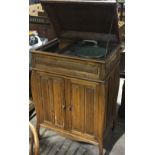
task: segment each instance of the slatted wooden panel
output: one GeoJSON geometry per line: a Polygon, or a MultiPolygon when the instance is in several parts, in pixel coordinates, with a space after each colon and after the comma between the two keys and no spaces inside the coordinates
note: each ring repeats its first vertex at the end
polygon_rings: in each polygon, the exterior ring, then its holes
{"type": "Polygon", "coordinates": [[[119,84],[119,64],[117,64],[114,70],[113,70],[108,78],[106,85],[106,90],[107,88],[106,94],[107,92],[106,98],[108,102],[107,103],[109,104],[107,104],[106,123],[106,127],[107,127],[111,126],[113,122],[112,122],[116,117],[116,113],[117,99],[119,84]]]}

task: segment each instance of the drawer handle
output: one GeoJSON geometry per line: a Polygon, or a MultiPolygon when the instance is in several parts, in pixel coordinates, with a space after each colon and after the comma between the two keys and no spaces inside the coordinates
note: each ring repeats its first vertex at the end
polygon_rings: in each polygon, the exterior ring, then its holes
{"type": "Polygon", "coordinates": [[[64,111],[66,108],[66,106],[64,105],[62,107],[64,111]]]}
{"type": "Polygon", "coordinates": [[[70,105],[68,108],[68,111],[72,111],[72,109],[70,105]]]}

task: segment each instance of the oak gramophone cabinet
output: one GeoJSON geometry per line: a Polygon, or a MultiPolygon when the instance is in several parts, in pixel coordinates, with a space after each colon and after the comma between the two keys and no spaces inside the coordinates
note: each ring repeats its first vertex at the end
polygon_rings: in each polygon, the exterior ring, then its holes
{"type": "Polygon", "coordinates": [[[103,155],[103,139],[108,130],[112,128],[115,122],[116,116],[116,103],[119,85],[119,70],[120,52],[119,35],[117,15],[116,2],[112,1],[94,0],[42,0],[41,2],[43,7],[47,14],[50,21],[54,28],[57,37],[53,40],[50,41],[45,45],[32,52],[32,74],[31,81],[33,101],[34,102],[37,116],[37,127],[38,135],[40,127],[48,128],[66,137],[80,141],[91,143],[99,146],[99,154],[103,155]]]}

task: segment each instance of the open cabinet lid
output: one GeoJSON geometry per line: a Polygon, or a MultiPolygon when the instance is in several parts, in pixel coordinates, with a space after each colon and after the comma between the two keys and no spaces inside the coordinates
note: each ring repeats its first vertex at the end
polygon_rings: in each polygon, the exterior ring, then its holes
{"type": "Polygon", "coordinates": [[[119,42],[119,32],[118,28],[117,9],[117,5],[115,0],[62,0],[42,0],[41,2],[45,11],[47,14],[56,32],[58,38],[75,39],[87,39],[91,40],[110,41],[119,42]]]}

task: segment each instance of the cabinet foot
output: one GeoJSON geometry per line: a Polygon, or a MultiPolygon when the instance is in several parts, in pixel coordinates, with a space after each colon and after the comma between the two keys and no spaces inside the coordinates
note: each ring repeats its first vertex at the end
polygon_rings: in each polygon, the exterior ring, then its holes
{"type": "Polygon", "coordinates": [[[112,128],[112,131],[114,131],[116,126],[116,120],[113,120],[112,126],[111,130],[112,128]]]}
{"type": "Polygon", "coordinates": [[[99,155],[103,155],[103,144],[99,144],[99,155]]]}

